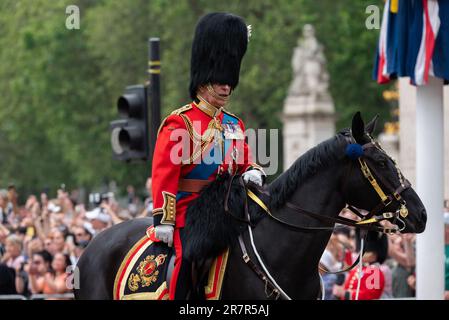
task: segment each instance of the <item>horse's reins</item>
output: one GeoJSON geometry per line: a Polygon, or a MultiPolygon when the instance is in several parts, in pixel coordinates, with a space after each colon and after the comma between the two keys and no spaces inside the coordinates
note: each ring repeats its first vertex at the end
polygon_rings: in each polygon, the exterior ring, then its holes
{"type": "MultiPolygon", "coordinates": [[[[307,215],[323,222],[341,224],[362,229],[373,230],[385,233],[395,233],[404,229],[394,228],[388,228],[376,225],[375,224],[383,220],[394,219],[394,223],[398,219],[401,221],[399,217],[405,218],[408,214],[408,210],[406,206],[406,201],[401,197],[401,193],[408,189],[411,185],[409,181],[404,178],[400,170],[393,159],[389,157],[395,164],[400,183],[399,188],[393,188],[389,182],[382,178],[373,167],[368,166],[369,161],[362,156],[357,159],[363,174],[380,198],[381,202],[377,205],[366,215],[361,214],[355,207],[348,205],[347,208],[363,220],[357,221],[342,217],[332,217],[326,216],[309,211],[291,202],[287,201],[284,205],[296,212],[307,215]],[[381,211],[390,205],[394,201],[398,202],[401,206],[395,213],[387,212],[381,213],[381,211]],[[376,177],[383,185],[388,192],[386,194],[377,181],[376,177]]],[[[291,228],[303,231],[329,231],[335,229],[332,227],[308,227],[292,224],[280,219],[272,214],[268,207],[263,202],[253,191],[247,188],[247,195],[255,202],[272,218],[278,222],[291,228]]],[[[381,151],[388,156],[382,148],[372,139],[361,147],[365,150],[369,148],[375,148],[381,151]]],[[[266,190],[261,191],[267,194],[266,190]]]]}
{"type": "MultiPolygon", "coordinates": [[[[408,210],[406,206],[406,201],[401,197],[401,193],[408,189],[411,185],[409,181],[405,179],[396,163],[381,147],[369,134],[370,142],[362,145],[362,149],[375,148],[384,153],[395,165],[400,183],[399,188],[394,188],[372,167],[368,166],[369,160],[361,156],[357,158],[361,171],[382,201],[376,206],[366,215],[361,214],[355,207],[349,205],[346,207],[362,219],[360,221],[356,221],[342,217],[329,217],[314,213],[304,209],[293,203],[288,201],[284,204],[293,211],[307,215],[321,221],[335,224],[337,223],[358,228],[365,230],[365,235],[367,230],[374,230],[389,234],[401,231],[405,228],[405,224],[399,217],[406,218],[408,214],[408,210]],[[393,225],[398,220],[402,222],[403,227],[387,228],[376,225],[374,225],[381,221],[394,218],[393,225]],[[394,213],[381,211],[390,205],[394,201],[398,202],[401,207],[394,213]],[[388,193],[386,194],[375,178],[379,179],[388,193]]],[[[242,222],[247,223],[253,248],[257,257],[267,276],[251,261],[248,254],[242,237],[239,235],[239,242],[243,255],[244,262],[265,282],[265,286],[270,288],[277,298],[281,295],[287,299],[291,299],[279,286],[264,265],[253,242],[250,217],[248,207],[247,198],[245,195],[245,214],[248,219],[243,219],[235,216],[229,211],[228,203],[232,185],[235,175],[233,175],[229,184],[225,199],[225,212],[229,213],[234,218],[242,222]]],[[[271,218],[280,223],[294,229],[301,231],[332,231],[335,227],[307,227],[289,223],[280,219],[272,214],[270,210],[260,198],[244,184],[243,179],[239,177],[240,182],[249,197],[265,211],[271,218]]],[[[337,274],[346,272],[354,268],[359,262],[361,258],[361,253],[351,266],[339,271],[331,272],[320,267],[321,270],[327,273],[337,274]]],[[[352,143],[356,141],[351,135],[349,142],[352,143]]],[[[267,193],[266,189],[261,192],[267,193]]],[[[347,185],[345,180],[343,186],[347,185]]]]}
{"type": "MultiPolygon", "coordinates": [[[[233,174],[230,179],[229,183],[225,197],[224,206],[224,210],[226,214],[228,214],[237,221],[245,223],[253,227],[253,225],[250,220],[250,219],[241,218],[232,214],[232,213],[229,209],[229,199],[232,187],[233,182],[236,176],[238,175],[234,174],[233,174]]],[[[248,200],[246,196],[244,198],[244,207],[245,213],[249,212],[248,205],[248,200]]],[[[244,182],[240,175],[238,178],[239,184],[244,188],[242,189],[247,190],[244,182]]]]}

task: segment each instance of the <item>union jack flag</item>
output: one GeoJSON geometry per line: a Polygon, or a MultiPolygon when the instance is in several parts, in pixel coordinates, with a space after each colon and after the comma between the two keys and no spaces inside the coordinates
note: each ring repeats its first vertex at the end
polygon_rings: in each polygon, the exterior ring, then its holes
{"type": "Polygon", "coordinates": [[[430,75],[444,79],[445,83],[449,83],[449,0],[387,0],[384,8],[375,64],[372,77],[379,83],[385,83],[398,77],[410,77],[412,85],[426,85],[430,75]]]}

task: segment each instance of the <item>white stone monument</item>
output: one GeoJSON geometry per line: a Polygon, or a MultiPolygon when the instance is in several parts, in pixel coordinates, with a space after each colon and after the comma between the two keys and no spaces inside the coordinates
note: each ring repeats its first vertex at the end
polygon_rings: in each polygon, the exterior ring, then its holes
{"type": "Polygon", "coordinates": [[[323,52],[322,45],[318,43],[313,26],[309,25],[305,25],[303,29],[303,37],[298,40],[298,45],[294,50],[292,59],[293,75],[293,79],[289,89],[288,95],[284,103],[283,115],[284,167],[284,171],[301,155],[311,148],[335,134],[335,113],[333,101],[328,91],[329,76],[326,67],[326,61],[323,52]]]}

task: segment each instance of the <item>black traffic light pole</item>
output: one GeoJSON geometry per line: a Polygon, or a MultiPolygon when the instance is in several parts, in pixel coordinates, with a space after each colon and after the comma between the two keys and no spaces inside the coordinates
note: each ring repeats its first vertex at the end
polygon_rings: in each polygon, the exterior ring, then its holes
{"type": "Polygon", "coordinates": [[[117,106],[120,117],[121,118],[110,122],[111,139],[111,143],[114,159],[129,162],[133,160],[146,160],[150,168],[150,177],[152,157],[157,136],[157,132],[161,122],[160,91],[160,67],[159,38],[149,38],[149,52],[148,71],[149,81],[144,85],[137,85],[127,86],[124,93],[120,96],[117,102],[117,106]]]}
{"type": "MultiPolygon", "coordinates": [[[[161,119],[161,110],[160,87],[160,73],[161,69],[160,52],[160,38],[149,38],[149,53],[148,72],[149,80],[148,101],[150,101],[150,117],[151,121],[150,130],[150,149],[149,162],[151,163],[157,136],[157,132],[160,125],[161,119]]],[[[151,165],[150,166],[150,177],[151,175],[151,165]]]]}

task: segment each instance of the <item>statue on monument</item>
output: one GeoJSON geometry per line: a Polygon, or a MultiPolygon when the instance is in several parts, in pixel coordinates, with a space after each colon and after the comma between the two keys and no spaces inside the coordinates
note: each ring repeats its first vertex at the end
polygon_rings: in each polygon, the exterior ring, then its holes
{"type": "Polygon", "coordinates": [[[335,123],[336,119],[333,101],[328,89],[329,85],[329,75],[326,68],[326,61],[323,47],[318,41],[315,36],[315,31],[313,25],[305,25],[297,45],[294,49],[292,59],[293,78],[286,98],[284,102],[282,118],[283,124],[284,168],[291,166],[298,157],[317,144],[327,139],[335,134],[335,123]]]}
{"type": "Polygon", "coordinates": [[[328,86],[329,76],[325,68],[326,62],[322,45],[316,40],[314,27],[307,23],[303,28],[303,37],[298,40],[298,46],[294,49],[294,53],[292,59],[292,63],[294,78],[289,89],[289,96],[307,96],[313,99],[319,100],[324,97],[328,97],[328,86]]]}

